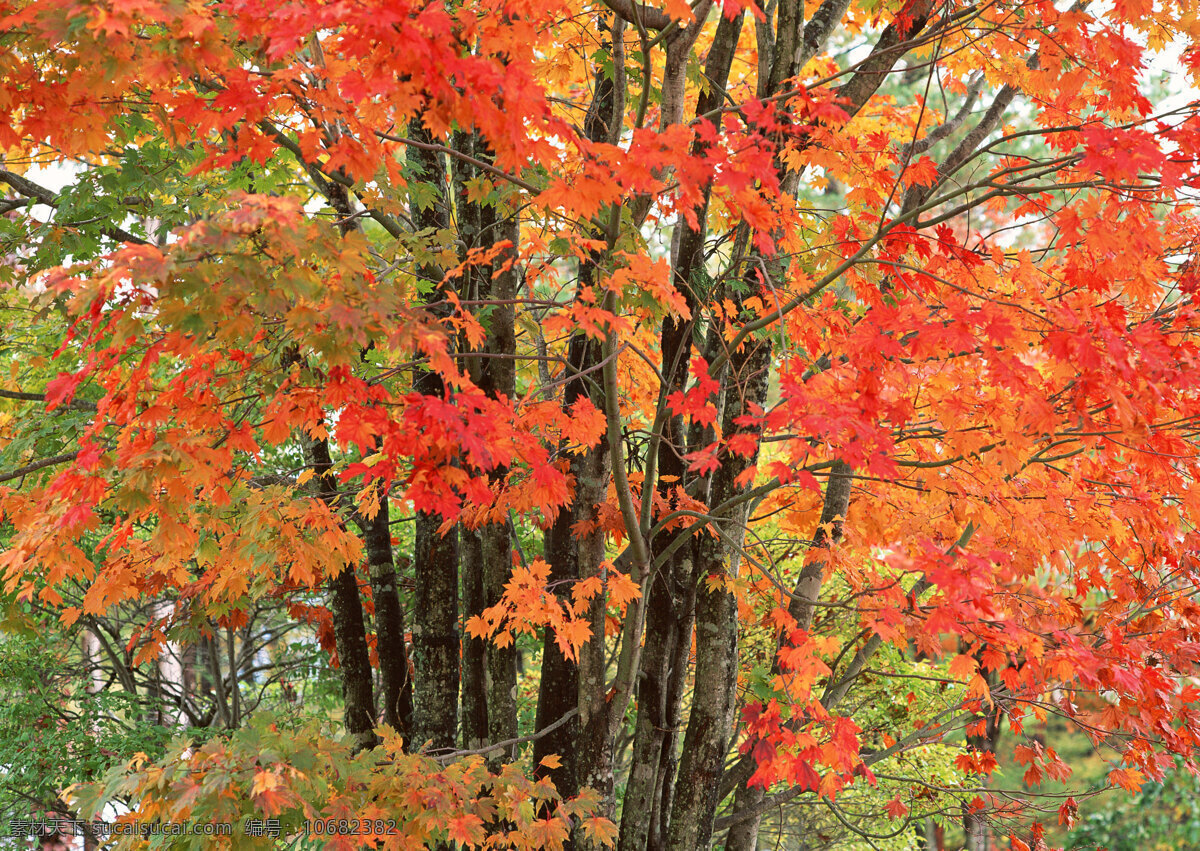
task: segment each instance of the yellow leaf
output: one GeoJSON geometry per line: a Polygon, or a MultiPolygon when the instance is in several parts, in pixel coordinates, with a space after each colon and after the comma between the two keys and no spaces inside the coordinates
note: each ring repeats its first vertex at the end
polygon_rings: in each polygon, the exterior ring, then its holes
{"type": "Polygon", "coordinates": [[[272,772],[266,771],[260,771],[255,773],[251,795],[256,796],[274,789],[279,785],[279,777],[272,772]]]}
{"type": "Polygon", "coordinates": [[[572,589],[572,610],[577,614],[581,614],[586,608],[588,603],[600,592],[602,586],[598,576],[591,576],[576,583],[572,589]]]}
{"type": "Polygon", "coordinates": [[[632,581],[628,575],[615,570],[608,573],[608,589],[610,602],[616,605],[621,606],[641,596],[641,591],[638,585],[632,581]]]}
{"type": "Polygon", "coordinates": [[[951,662],[948,669],[949,674],[959,680],[965,681],[976,673],[977,669],[977,662],[973,657],[963,654],[958,654],[951,662]]]}
{"type": "Polygon", "coordinates": [[[1144,775],[1137,769],[1117,768],[1109,773],[1108,778],[1111,785],[1115,786],[1119,786],[1131,792],[1135,792],[1139,791],[1144,782],[1144,775]]]}
{"type": "Polygon", "coordinates": [[[973,698],[981,699],[991,703],[990,688],[985,678],[977,674],[972,677],[969,683],[966,695],[968,699],[973,698]]]}
{"type": "Polygon", "coordinates": [[[605,818],[597,816],[584,819],[579,823],[584,833],[591,842],[600,844],[609,847],[614,847],[617,836],[617,829],[613,822],[605,818]]]}

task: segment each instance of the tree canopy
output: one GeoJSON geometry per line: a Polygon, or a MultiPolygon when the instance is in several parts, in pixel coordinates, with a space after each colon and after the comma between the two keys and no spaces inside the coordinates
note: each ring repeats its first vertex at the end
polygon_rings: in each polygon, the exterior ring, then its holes
{"type": "Polygon", "coordinates": [[[932,847],[946,824],[974,851],[1003,836],[1016,848],[1045,847],[1045,824],[1073,824],[1082,796],[1038,792],[1072,772],[1037,726],[1061,717],[1107,760],[1107,784],[1131,790],[1194,766],[1200,733],[1199,269],[1200,104],[1187,101],[1200,69],[1200,18],[1192,0],[979,0],[662,0],[0,0],[0,553],[8,662],[48,708],[0,717],[0,728],[40,722],[75,760],[37,763],[52,781],[21,787],[44,811],[95,814],[117,799],[139,820],[280,818],[283,835],[333,847],[603,848],[932,847]],[[327,819],[356,829],[313,834],[327,819]]]}

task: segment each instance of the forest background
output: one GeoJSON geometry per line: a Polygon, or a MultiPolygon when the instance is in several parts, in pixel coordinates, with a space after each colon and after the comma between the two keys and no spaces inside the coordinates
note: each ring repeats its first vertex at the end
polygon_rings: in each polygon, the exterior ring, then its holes
{"type": "MultiPolygon", "coordinates": [[[[761,848],[1044,848],[1053,843],[1194,847],[1197,822],[1186,802],[1200,732],[1197,579],[1197,158],[1198,10],[1192,0],[1103,2],[605,1],[0,0],[0,570],[4,575],[0,760],[6,813],[196,822],[278,818],[283,836],[231,839],[238,847],[761,848]],[[1107,786],[1139,795],[1124,822],[1087,802],[1107,786]]],[[[213,838],[186,837],[168,847],[213,847],[213,838]]]]}

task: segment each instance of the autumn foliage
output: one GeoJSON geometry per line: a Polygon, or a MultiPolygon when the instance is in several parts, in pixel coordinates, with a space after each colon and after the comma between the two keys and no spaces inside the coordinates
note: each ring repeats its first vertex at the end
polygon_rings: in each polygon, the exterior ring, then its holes
{"type": "Polygon", "coordinates": [[[84,661],[134,695],[149,670],[180,740],[163,751],[114,762],[103,781],[65,791],[60,804],[93,813],[117,798],[143,819],[279,817],[291,836],[308,820],[344,819],[391,826],[324,840],[333,847],[758,848],[765,823],[817,847],[872,838],[905,848],[925,822],[953,823],[970,849],[1011,832],[1013,847],[1046,847],[1042,822],[1072,824],[1077,800],[1038,797],[1042,782],[1070,783],[1072,769],[1034,729],[1052,717],[1087,735],[1109,764],[1108,783],[1134,791],[1200,748],[1200,456],[1200,321],[1197,270],[1200,107],[1185,96],[1200,71],[1197,10],[1183,1],[1054,4],[1048,0],[750,1],[288,0],[0,0],[0,308],[0,558],[7,621],[106,644],[84,661]],[[250,631],[270,611],[265,670],[298,635],[341,684],[333,717],[297,704],[280,678],[256,679],[250,631]]]}

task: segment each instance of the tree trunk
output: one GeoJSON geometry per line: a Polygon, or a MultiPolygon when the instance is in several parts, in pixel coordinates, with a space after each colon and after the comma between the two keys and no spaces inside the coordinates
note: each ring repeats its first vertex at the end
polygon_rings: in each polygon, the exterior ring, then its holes
{"type": "MultiPolygon", "coordinates": [[[[576,794],[581,785],[589,786],[607,797],[612,792],[611,745],[607,743],[607,714],[603,700],[605,680],[604,602],[601,595],[590,608],[592,635],[576,663],[564,657],[549,630],[544,637],[536,729],[542,730],[576,709],[579,715],[534,742],[534,765],[547,755],[556,754],[564,760],[560,769],[547,772],[564,796],[576,794]]],[[[583,453],[570,456],[570,471],[576,482],[571,507],[560,511],[546,537],[545,552],[551,568],[550,581],[562,603],[569,605],[574,581],[599,574],[604,555],[604,533],[598,528],[583,536],[576,532],[577,524],[597,524],[597,506],[605,500],[609,475],[607,450],[603,443],[583,453]]],[[[568,356],[569,370],[576,375],[566,383],[563,405],[568,408],[580,398],[593,396],[587,381],[577,375],[599,359],[599,342],[577,335],[570,342],[568,356]]],[[[601,408],[602,400],[591,400],[601,408]]]]}
{"type": "MultiPolygon", "coordinates": [[[[464,633],[461,638],[462,680],[461,687],[462,742],[465,749],[480,750],[489,739],[487,688],[487,640],[470,636],[464,633]]],[[[483,247],[483,205],[470,197],[472,182],[480,177],[480,171],[471,160],[455,157],[451,163],[453,193],[460,262],[467,263],[470,250],[483,247]]],[[[485,608],[483,535],[480,529],[462,529],[461,534],[461,584],[463,621],[482,614],[485,608]]],[[[491,287],[489,270],[468,265],[463,277],[459,295],[462,300],[479,301],[491,287]]],[[[453,148],[472,159],[487,156],[486,147],[473,131],[457,131],[452,138],[453,148]]],[[[477,384],[483,381],[483,358],[468,356],[465,360],[466,369],[477,384]]],[[[494,216],[489,219],[489,225],[494,226],[494,216]]]]}
{"type": "MultiPolygon", "coordinates": [[[[608,704],[605,699],[606,660],[605,649],[605,601],[603,593],[592,601],[588,614],[592,635],[574,662],[565,658],[548,630],[543,639],[542,666],[535,728],[542,730],[574,711],[577,715],[534,742],[534,766],[547,755],[558,754],[562,760],[561,768],[546,771],[564,797],[576,794],[582,786],[600,792],[610,816],[614,808],[613,747],[608,704]]],[[[596,446],[569,457],[570,473],[576,485],[570,505],[559,512],[545,537],[544,552],[551,569],[550,580],[562,603],[569,604],[574,583],[602,573],[605,537],[598,524],[598,508],[606,499],[610,473],[608,448],[603,440],[596,446]],[[579,523],[591,527],[590,533],[577,532],[579,523]]],[[[567,379],[563,391],[563,408],[568,409],[582,398],[588,398],[597,409],[604,410],[604,402],[593,372],[602,360],[601,343],[577,332],[568,343],[567,379]]],[[[624,84],[597,67],[594,79],[595,95],[587,113],[584,130],[591,141],[615,140],[623,122],[624,84]]],[[[614,15],[611,25],[603,16],[596,20],[617,65],[623,22],[614,15]]],[[[594,284],[596,257],[581,262],[579,289],[594,284]]],[[[585,844],[581,837],[571,838],[577,848],[585,844]]]]}
{"type": "MultiPolygon", "coordinates": [[[[492,398],[514,398],[516,393],[515,300],[519,281],[518,265],[519,221],[516,211],[498,211],[494,205],[482,208],[481,239],[489,246],[508,241],[511,245],[497,256],[487,280],[481,282],[480,300],[491,303],[487,321],[488,333],[480,371],[479,387],[492,398]]],[[[517,684],[517,648],[515,642],[504,648],[492,643],[487,647],[486,666],[488,736],[491,743],[517,738],[518,731],[516,692],[517,684]]],[[[499,602],[512,575],[513,540],[509,522],[502,518],[480,529],[484,604],[490,607],[499,602]]],[[[493,764],[510,761],[516,757],[515,745],[489,756],[493,764]]],[[[489,480],[498,488],[502,485],[507,471],[504,467],[489,471],[489,480]]]]}
{"type": "MultiPolygon", "coordinates": [[[[428,744],[436,749],[453,749],[456,741],[459,679],[458,588],[458,530],[453,528],[442,534],[442,517],[417,510],[414,533],[414,567],[416,587],[412,635],[414,667],[412,742],[416,750],[428,744]]],[[[411,211],[418,230],[441,230],[449,227],[448,200],[444,166],[438,153],[415,147],[409,149],[407,168],[410,179],[433,185],[432,200],[423,208],[411,211]]],[[[414,370],[414,387],[421,395],[442,398],[447,392],[441,375],[423,368],[414,370]]],[[[428,297],[435,303],[443,298],[438,288],[444,275],[432,265],[419,269],[421,276],[436,284],[428,297]]],[[[435,141],[419,119],[413,119],[408,132],[414,138],[429,145],[435,141]]]]}
{"type": "MultiPolygon", "coordinates": [[[[465,749],[478,750],[484,747],[489,738],[488,719],[486,665],[487,641],[472,637],[464,633],[462,637],[462,683],[461,688],[462,742],[465,749]]],[[[461,535],[462,603],[464,619],[480,615],[486,607],[483,589],[483,549],[481,530],[463,530],[461,535]]]]}
{"type": "MultiPolygon", "coordinates": [[[[376,516],[362,521],[361,529],[375,610],[376,650],[379,661],[384,723],[406,734],[411,723],[412,692],[409,680],[404,618],[396,579],[389,524],[388,495],[381,491],[376,516]]],[[[347,649],[354,648],[354,728],[347,726],[358,739],[358,747],[373,747],[377,742],[374,730],[376,715],[368,651],[366,647],[364,617],[355,569],[349,567],[334,580],[334,627],[337,634],[339,620],[346,633],[347,649]],[[358,631],[363,633],[361,652],[365,653],[366,683],[361,682],[363,661],[358,658],[358,631]],[[361,730],[362,715],[368,705],[370,709],[370,735],[361,730]]],[[[358,221],[353,212],[349,190],[343,185],[330,181],[320,187],[338,216],[340,232],[344,235],[358,228],[358,221]]],[[[314,443],[329,465],[326,470],[332,469],[327,440],[314,443]]],[[[338,650],[346,683],[346,662],[339,639],[338,650]]],[[[235,666],[231,671],[235,691],[234,712],[236,717],[237,675],[235,666]]],[[[345,716],[350,720],[352,712],[348,702],[345,716]]],[[[326,500],[332,507],[337,498],[326,500]]]]}
{"type": "MultiPolygon", "coordinates": [[[[803,66],[821,49],[841,20],[849,5],[848,0],[823,0],[806,27],[803,20],[804,4],[795,0],[782,0],[778,11],[777,28],[772,35],[769,25],[757,27],[760,55],[769,47],[771,71],[765,79],[760,75],[758,96],[767,98],[778,92],[785,81],[797,75],[803,66]]],[[[837,92],[849,116],[856,115],[906,51],[905,43],[919,35],[929,21],[933,6],[928,0],[912,3],[911,15],[886,27],[867,58],[856,66],[855,73],[837,92]]],[[[795,599],[817,600],[825,564],[806,565],[788,609],[804,629],[811,624],[812,608],[795,599]]],[[[748,787],[747,782],[755,769],[748,753],[735,766],[736,781],[722,783],[722,794],[735,790],[734,813],[754,809],[764,798],[765,790],[748,787]]],[[[848,501],[851,480],[849,470],[839,463],[830,477],[822,519],[832,511],[834,516],[845,516],[843,497],[848,501]],[[834,486],[840,478],[845,478],[844,487],[834,486]]],[[[739,822],[731,829],[726,841],[727,851],[755,851],[761,814],[739,822]]],[[[787,169],[777,161],[777,170],[784,193],[795,194],[802,172],[787,169]]],[[[775,274],[781,278],[787,267],[778,267],[775,274]]]]}
{"type": "Polygon", "coordinates": [[[442,535],[439,531],[442,519],[419,511],[416,516],[414,565],[416,585],[413,622],[413,646],[414,672],[412,742],[415,751],[428,745],[434,749],[453,749],[456,741],[459,679],[458,588],[458,531],[452,528],[442,535]]]}
{"type": "MultiPolygon", "coordinates": [[[[344,705],[344,725],[355,742],[355,750],[373,747],[377,741],[374,731],[375,711],[372,675],[363,612],[355,566],[347,563],[337,575],[329,580],[330,604],[336,645],[342,677],[344,705]]],[[[318,489],[318,496],[332,511],[336,511],[338,495],[327,440],[308,441],[308,450],[318,489]]]]}
{"type": "MultiPolygon", "coordinates": [[[[724,583],[738,575],[751,503],[742,502],[717,521],[722,540],[705,533],[695,541],[695,571],[691,584],[697,589],[695,686],[679,772],[680,789],[670,818],[670,848],[707,848],[711,839],[720,781],[733,727],[738,665],[737,638],[738,623],[736,600],[724,583]]],[[[766,403],[772,355],[771,343],[750,341],[733,353],[721,384],[725,385],[721,432],[728,436],[748,429],[739,422],[766,403]]],[[[750,457],[726,453],[709,484],[709,504],[719,507],[746,489],[737,479],[757,462],[757,449],[750,457]]]]}
{"type": "MultiPolygon", "coordinates": [[[[662,848],[673,803],[682,699],[688,679],[696,596],[693,548],[686,545],[665,556],[675,537],[661,533],[650,544],[656,562],[663,559],[647,589],[646,641],[639,676],[637,725],[635,729],[633,760],[622,820],[621,849],[662,848]]],[[[690,318],[665,317],[660,342],[663,383],[659,403],[661,424],[653,460],[654,482],[660,500],[673,508],[677,502],[677,489],[687,485],[688,473],[682,458],[687,450],[682,417],[665,411],[665,400],[671,394],[681,392],[687,386],[696,330],[697,290],[707,290],[703,251],[709,193],[706,189],[697,217],[698,227],[694,229],[681,222],[673,268],[675,285],[683,294],[690,318]]],[[[731,18],[721,17],[704,70],[710,85],[699,101],[696,113],[703,115],[720,104],[727,82],[743,18],[741,13],[731,18]]],[[[702,154],[706,144],[697,139],[691,153],[702,154]]]]}
{"type": "Polygon", "coordinates": [[[380,493],[377,515],[365,522],[363,534],[375,608],[376,649],[379,661],[383,722],[407,738],[412,720],[412,684],[409,677],[409,663],[406,645],[405,615],[400,601],[391,541],[389,502],[386,493],[380,493]]]}
{"type": "MultiPolygon", "coordinates": [[[[965,837],[965,851],[990,851],[990,835],[985,811],[972,811],[968,803],[963,805],[963,825],[965,837]]],[[[981,719],[984,723],[983,735],[968,735],[967,740],[968,747],[978,751],[995,754],[1002,728],[995,708],[981,719]]],[[[987,675],[990,687],[998,686],[998,677],[990,671],[987,675]]],[[[980,779],[986,782],[986,776],[980,779]]]]}
{"type": "MultiPolygon", "coordinates": [[[[493,643],[487,646],[486,667],[488,741],[490,745],[517,738],[517,649],[514,643],[506,647],[500,647],[493,643]]],[[[481,529],[484,606],[491,607],[499,602],[512,572],[511,562],[512,544],[506,523],[493,523],[481,529]]],[[[511,745],[504,749],[489,753],[489,760],[494,770],[502,763],[511,761],[516,755],[516,745],[511,745]]]]}

